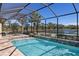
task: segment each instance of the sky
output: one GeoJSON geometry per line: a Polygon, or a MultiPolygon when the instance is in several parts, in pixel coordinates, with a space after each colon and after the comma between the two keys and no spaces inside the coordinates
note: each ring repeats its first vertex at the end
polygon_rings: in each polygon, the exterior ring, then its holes
{"type": "MultiPolygon", "coordinates": [[[[58,16],[58,15],[63,15],[64,14],[72,13],[75,12],[74,8],[73,7],[72,4],[69,4],[67,3],[65,4],[64,3],[62,4],[62,3],[59,4],[59,3],[58,4],[56,3],[56,4],[52,4],[50,7],[55,13],[58,16]]],[[[59,24],[64,24],[64,25],[71,25],[71,24],[76,25],[76,14],[73,14],[73,15],[63,16],[63,17],[59,17],[59,24]]],[[[20,13],[23,13],[23,14],[28,14],[28,13],[31,13],[33,10],[36,10],[44,6],[42,4],[36,3],[35,4],[31,4],[21,11],[20,13]],[[31,8],[31,10],[27,10],[31,8]]],[[[26,5],[26,3],[23,3],[21,4],[21,3],[15,3],[14,5],[13,3],[9,4],[8,3],[7,4],[4,4],[2,5],[2,9],[1,10],[8,10],[8,9],[17,8],[17,7],[22,7],[26,5]]],[[[48,7],[47,8],[42,9],[40,11],[37,12],[45,18],[56,16],[51,12],[50,9],[48,9],[48,7]]],[[[47,23],[52,22],[52,23],[56,23],[57,20],[56,20],[56,18],[52,18],[52,19],[47,19],[47,23]]],[[[78,12],[79,11],[79,4],[75,4],[76,7],[78,12]]],[[[42,23],[44,23],[44,21],[41,21],[42,23]]],[[[9,15],[6,16],[7,18],[9,15]]],[[[11,21],[14,22],[14,21],[11,21]]],[[[5,15],[4,15],[5,16],[5,15]]]]}

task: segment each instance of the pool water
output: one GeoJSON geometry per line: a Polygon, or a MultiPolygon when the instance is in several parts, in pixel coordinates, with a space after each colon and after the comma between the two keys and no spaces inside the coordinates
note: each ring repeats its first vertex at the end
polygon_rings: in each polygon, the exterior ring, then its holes
{"type": "MultiPolygon", "coordinates": [[[[77,47],[66,45],[55,42],[46,40],[46,37],[45,39],[37,38],[30,38],[32,39],[28,38],[30,39],[23,38],[23,40],[16,40],[12,41],[13,45],[17,47],[16,48],[20,50],[25,56],[79,56],[79,48],[77,47]]],[[[74,44],[74,43],[73,42],[73,44],[74,44]]]]}

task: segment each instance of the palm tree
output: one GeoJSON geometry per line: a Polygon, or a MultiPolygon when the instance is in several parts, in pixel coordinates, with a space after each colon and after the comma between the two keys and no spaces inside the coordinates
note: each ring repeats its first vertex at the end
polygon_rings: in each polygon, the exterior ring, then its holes
{"type": "Polygon", "coordinates": [[[40,23],[39,26],[40,30],[43,31],[45,30],[45,24],[44,23],[40,23]]]}
{"type": "Polygon", "coordinates": [[[2,25],[2,32],[4,29],[4,24],[6,20],[7,19],[1,18],[0,17],[0,22],[2,25]]]}
{"type": "Polygon", "coordinates": [[[21,23],[21,30],[23,34],[24,31],[24,25],[25,19],[24,18],[21,18],[17,20],[21,23]]]}
{"type": "Polygon", "coordinates": [[[15,35],[17,31],[18,33],[18,25],[19,27],[18,23],[12,23],[11,26],[11,28],[14,34],[15,32],[15,35]]]}
{"type": "Polygon", "coordinates": [[[1,18],[0,21],[1,24],[2,22],[2,26],[3,25],[5,21],[6,20],[1,18]]]}
{"type": "Polygon", "coordinates": [[[6,21],[7,23],[6,29],[9,31],[11,31],[11,20],[8,20],[6,21]]]}
{"type": "Polygon", "coordinates": [[[0,23],[2,23],[2,25],[5,21],[5,19],[1,18],[0,19],[0,23]]]}
{"type": "Polygon", "coordinates": [[[29,31],[29,24],[27,22],[24,27],[24,31],[28,34],[29,33],[28,29],[29,31]]]}
{"type": "MultiPolygon", "coordinates": [[[[34,24],[33,25],[34,30],[36,29],[36,32],[38,32],[38,24],[39,24],[41,20],[39,20],[43,17],[37,12],[33,12],[30,17],[31,18],[30,22],[34,24]]],[[[34,31],[34,32],[35,32],[35,31],[34,31]]]]}
{"type": "Polygon", "coordinates": [[[29,25],[28,21],[29,23],[29,18],[27,16],[24,23],[24,30],[27,34],[28,33],[29,25]]]}
{"type": "Polygon", "coordinates": [[[29,19],[27,17],[23,17],[25,18],[21,18],[17,20],[19,21],[21,25],[21,30],[23,34],[24,31],[24,27],[26,26],[26,22],[27,24],[29,19]]]}

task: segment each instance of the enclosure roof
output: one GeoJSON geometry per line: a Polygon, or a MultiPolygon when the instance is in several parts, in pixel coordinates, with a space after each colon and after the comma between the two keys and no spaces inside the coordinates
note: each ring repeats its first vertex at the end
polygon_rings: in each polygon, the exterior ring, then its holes
{"type": "Polygon", "coordinates": [[[66,4],[62,3],[1,3],[0,6],[0,18],[10,19],[15,18],[17,19],[18,18],[26,17],[31,15],[32,13],[37,11],[39,14],[43,16],[42,20],[47,19],[54,18],[63,17],[61,16],[71,15],[79,13],[79,4],[65,3],[66,4]]]}

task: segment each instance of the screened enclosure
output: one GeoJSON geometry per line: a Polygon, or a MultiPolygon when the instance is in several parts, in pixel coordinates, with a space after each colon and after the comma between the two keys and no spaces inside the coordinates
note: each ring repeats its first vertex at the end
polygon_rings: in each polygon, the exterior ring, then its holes
{"type": "Polygon", "coordinates": [[[79,4],[75,3],[0,3],[0,23],[2,23],[2,29],[3,33],[11,34],[18,33],[30,35],[31,34],[41,36],[56,38],[68,39],[71,40],[79,40],[78,37],[79,39],[79,18],[78,20],[79,14],[78,16],[79,10],[79,4]]]}

